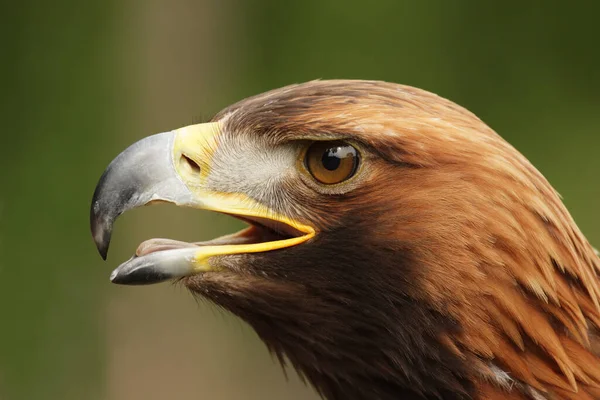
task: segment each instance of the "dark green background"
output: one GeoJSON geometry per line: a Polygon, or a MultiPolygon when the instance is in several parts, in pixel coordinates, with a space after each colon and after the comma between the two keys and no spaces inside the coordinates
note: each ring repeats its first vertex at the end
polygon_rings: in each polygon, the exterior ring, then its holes
{"type": "Polygon", "coordinates": [[[319,78],[357,78],[380,79],[422,87],[468,107],[526,155],[552,181],[590,242],[600,245],[599,179],[600,163],[600,50],[597,17],[600,6],[574,2],[536,2],[296,1],[173,0],[76,1],[58,0],[43,2],[27,1],[2,5],[0,32],[2,43],[2,137],[0,155],[0,399],[307,399],[315,397],[291,372],[289,384],[250,328],[205,303],[196,304],[184,290],[167,284],[148,288],[112,287],[107,280],[110,270],[130,255],[138,242],[157,235],[195,241],[231,231],[237,224],[224,217],[167,207],[138,210],[118,222],[109,261],[103,264],[95,251],[88,229],[88,207],[95,184],[104,167],[126,145],[146,135],[205,120],[221,108],[244,97],[290,83],[319,78]]]}

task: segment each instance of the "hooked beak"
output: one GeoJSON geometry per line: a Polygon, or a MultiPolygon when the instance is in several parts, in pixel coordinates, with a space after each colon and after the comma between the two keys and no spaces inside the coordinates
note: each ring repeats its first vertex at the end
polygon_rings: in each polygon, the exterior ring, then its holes
{"type": "Polygon", "coordinates": [[[111,238],[113,225],[117,217],[126,211],[147,204],[153,200],[169,201],[181,205],[192,205],[192,194],[177,176],[173,164],[171,150],[173,148],[174,132],[155,134],[133,144],[113,160],[102,175],[96,187],[93,197],[90,218],[92,234],[100,255],[106,260],[108,250],[111,238]]]}
{"type": "Polygon", "coordinates": [[[210,172],[212,155],[217,147],[221,124],[216,122],[189,126],[173,131],[150,136],[133,144],[114,159],[102,175],[95,190],[91,204],[90,221],[92,235],[101,256],[106,260],[114,222],[117,217],[128,210],[155,202],[169,202],[177,205],[215,211],[232,215],[252,224],[252,226],[235,234],[202,243],[187,243],[155,238],[143,243],[132,258],[113,271],[111,281],[124,284],[148,284],[219,269],[215,256],[271,251],[300,244],[313,237],[316,232],[313,228],[279,214],[241,193],[224,194],[209,190],[205,183],[210,172]]]}

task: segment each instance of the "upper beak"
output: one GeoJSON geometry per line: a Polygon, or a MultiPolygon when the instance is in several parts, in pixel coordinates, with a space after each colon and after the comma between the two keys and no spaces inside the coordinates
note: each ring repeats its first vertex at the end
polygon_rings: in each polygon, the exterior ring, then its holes
{"type": "Polygon", "coordinates": [[[93,196],[90,214],[90,222],[92,234],[100,255],[106,259],[111,237],[113,225],[117,217],[126,211],[149,203],[154,200],[168,201],[180,205],[193,205],[191,193],[178,177],[174,168],[172,157],[172,152],[175,132],[168,132],[154,135],[141,140],[133,144],[115,158],[109,165],[102,175],[97,185],[93,196]]]}
{"type": "Polygon", "coordinates": [[[102,257],[106,259],[114,222],[118,216],[128,210],[157,201],[169,202],[174,204],[216,211],[246,217],[251,220],[271,220],[289,227],[299,234],[294,237],[270,242],[246,244],[211,244],[203,246],[191,246],[154,252],[138,257],[134,257],[117,268],[110,277],[114,283],[140,284],[152,283],[214,269],[209,261],[212,256],[269,251],[295,245],[312,238],[315,232],[313,228],[275,212],[240,193],[225,194],[211,191],[204,184],[211,167],[211,158],[217,146],[220,129],[219,122],[195,125],[151,136],[134,143],[111,162],[101,177],[93,195],[90,214],[90,222],[93,238],[102,257]]]}

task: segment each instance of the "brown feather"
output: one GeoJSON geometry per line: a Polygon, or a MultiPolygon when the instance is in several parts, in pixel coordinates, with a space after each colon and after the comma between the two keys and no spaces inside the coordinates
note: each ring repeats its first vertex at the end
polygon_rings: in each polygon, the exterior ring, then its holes
{"type": "Polygon", "coordinates": [[[224,265],[246,264],[245,278],[207,275],[187,280],[188,286],[247,320],[283,363],[283,355],[328,399],[390,398],[563,399],[600,399],[600,341],[597,333],[600,328],[600,260],[567,211],[555,190],[528,160],[470,112],[452,102],[416,88],[380,82],[360,81],[316,81],[272,91],[237,103],[216,115],[230,135],[261,136],[274,145],[296,140],[345,139],[358,142],[368,153],[369,175],[358,187],[342,196],[324,198],[300,187],[288,196],[296,205],[282,204],[277,211],[317,226],[319,233],[313,242],[279,254],[231,258],[224,265]],[[335,258],[338,264],[322,261],[335,258]]]}

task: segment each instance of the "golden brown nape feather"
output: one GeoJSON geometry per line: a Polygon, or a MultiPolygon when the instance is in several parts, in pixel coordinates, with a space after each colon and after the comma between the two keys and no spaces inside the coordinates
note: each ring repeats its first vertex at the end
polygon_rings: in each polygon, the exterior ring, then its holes
{"type": "MultiPolygon", "coordinates": [[[[411,325],[425,322],[413,310],[418,308],[439,316],[427,320],[441,323],[426,328],[435,341],[423,340],[423,346],[437,346],[460,362],[456,364],[439,355],[439,370],[433,355],[422,362],[420,350],[411,350],[406,364],[404,349],[393,356],[400,365],[396,370],[384,362],[380,364],[392,373],[409,377],[402,385],[423,384],[415,396],[449,398],[447,390],[478,399],[600,399],[599,280],[600,261],[547,180],[518,152],[470,112],[449,101],[419,89],[380,82],[348,81],[317,81],[273,91],[236,104],[215,117],[226,121],[227,129],[275,136],[281,141],[299,136],[342,136],[359,141],[379,158],[367,183],[339,201],[337,213],[353,211],[355,218],[351,227],[340,222],[332,229],[342,238],[362,238],[351,233],[353,225],[365,231],[364,243],[338,244],[345,251],[373,245],[387,254],[371,264],[365,259],[350,267],[371,269],[395,287],[385,294],[388,303],[377,303],[372,299],[384,285],[360,288],[344,287],[350,293],[356,293],[364,307],[388,307],[380,320],[371,321],[386,328],[358,340],[397,343],[398,349],[416,330],[411,325]],[[436,375],[448,370],[457,379],[444,378],[429,384],[444,385],[427,392],[427,367],[436,375]],[[391,309],[401,303],[402,312],[391,309]],[[424,370],[412,375],[411,368],[424,370]],[[366,221],[355,221],[363,215],[366,221]]],[[[201,292],[246,319],[278,355],[285,355],[325,396],[342,399],[337,383],[353,385],[347,376],[323,378],[330,373],[324,365],[316,371],[310,368],[327,349],[308,356],[312,332],[295,339],[309,343],[300,351],[281,338],[275,309],[267,316],[256,316],[236,303],[233,288],[228,299],[213,294],[204,286],[201,292]]],[[[307,301],[316,309],[330,303],[317,297],[333,288],[324,285],[299,301],[307,301]]],[[[392,391],[379,386],[373,398],[393,398],[392,391]]],[[[327,329],[327,322],[312,314],[305,317],[327,329]]],[[[292,311],[301,307],[288,297],[285,307],[292,311]]],[[[233,285],[249,298],[251,289],[233,285]]],[[[281,297],[291,296],[293,289],[285,288],[281,297]]],[[[345,335],[361,335],[350,326],[345,335]]],[[[377,381],[366,373],[365,384],[377,381]]],[[[318,216],[336,219],[336,213],[318,216]]],[[[258,282],[268,292],[270,284],[258,282]]],[[[364,362],[378,363],[377,357],[364,362]]],[[[369,393],[355,390],[344,393],[369,393]]]]}

